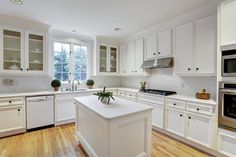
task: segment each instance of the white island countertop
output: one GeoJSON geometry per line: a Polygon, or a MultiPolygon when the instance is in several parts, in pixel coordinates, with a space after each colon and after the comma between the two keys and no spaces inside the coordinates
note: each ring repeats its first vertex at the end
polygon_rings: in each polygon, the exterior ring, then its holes
{"type": "Polygon", "coordinates": [[[99,115],[106,119],[111,119],[120,117],[147,110],[151,110],[154,108],[151,106],[140,103],[121,98],[115,97],[115,101],[111,100],[109,105],[101,103],[102,102],[98,101],[98,97],[96,96],[84,96],[86,97],[81,97],[75,98],[75,100],[84,106],[88,108],[99,115]]]}

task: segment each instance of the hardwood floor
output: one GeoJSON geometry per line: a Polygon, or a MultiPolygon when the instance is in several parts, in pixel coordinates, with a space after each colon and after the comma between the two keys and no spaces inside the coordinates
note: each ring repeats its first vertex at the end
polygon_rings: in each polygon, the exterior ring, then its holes
{"type": "MultiPolygon", "coordinates": [[[[85,156],[82,150],[78,145],[75,139],[74,128],[74,124],[67,125],[51,128],[35,131],[19,135],[9,137],[0,139],[0,157],[85,157],[85,156]]],[[[186,145],[172,139],[157,132],[153,131],[152,136],[152,157],[210,157],[186,145]]]]}

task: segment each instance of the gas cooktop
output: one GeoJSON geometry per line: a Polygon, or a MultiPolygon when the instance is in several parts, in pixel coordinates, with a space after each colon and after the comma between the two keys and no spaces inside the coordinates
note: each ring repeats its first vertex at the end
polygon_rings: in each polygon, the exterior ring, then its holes
{"type": "Polygon", "coordinates": [[[172,91],[159,90],[153,89],[146,89],[143,91],[139,91],[141,92],[153,94],[162,95],[166,96],[171,95],[178,94],[176,92],[172,91]]]}

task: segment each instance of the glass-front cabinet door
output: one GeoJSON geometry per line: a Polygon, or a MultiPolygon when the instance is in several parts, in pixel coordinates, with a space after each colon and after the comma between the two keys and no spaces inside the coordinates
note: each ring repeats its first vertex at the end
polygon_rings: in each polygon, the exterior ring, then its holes
{"type": "Polygon", "coordinates": [[[4,28],[1,33],[3,37],[2,40],[2,55],[1,53],[2,62],[1,69],[6,72],[7,71],[12,72],[23,71],[24,66],[23,63],[24,63],[23,58],[24,58],[23,55],[23,33],[21,32],[23,31],[4,28]]]}
{"type": "Polygon", "coordinates": [[[99,48],[100,57],[99,58],[100,61],[98,62],[100,63],[99,66],[99,72],[102,73],[107,73],[108,71],[107,66],[108,68],[108,61],[107,63],[108,57],[108,46],[104,45],[100,45],[99,48]]]}
{"type": "Polygon", "coordinates": [[[117,57],[118,59],[117,54],[117,48],[115,47],[110,47],[110,59],[109,64],[110,62],[109,72],[112,73],[117,73],[117,57]]]}
{"type": "Polygon", "coordinates": [[[43,35],[31,33],[27,33],[27,35],[26,39],[28,40],[27,45],[28,53],[26,58],[27,62],[26,72],[27,71],[31,71],[40,72],[44,71],[44,66],[45,44],[45,36],[43,35]]]}

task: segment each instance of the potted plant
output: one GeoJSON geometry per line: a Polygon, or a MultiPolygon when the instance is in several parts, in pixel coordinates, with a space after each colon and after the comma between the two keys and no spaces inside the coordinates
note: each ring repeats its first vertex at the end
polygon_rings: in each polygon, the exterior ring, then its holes
{"type": "Polygon", "coordinates": [[[58,91],[60,86],[61,86],[61,82],[58,80],[56,79],[52,81],[51,84],[51,85],[54,89],[54,91],[58,91]]]}
{"type": "Polygon", "coordinates": [[[89,89],[92,89],[94,84],[94,80],[90,79],[88,79],[86,83],[89,89]]]}
{"type": "Polygon", "coordinates": [[[111,92],[106,92],[105,88],[107,87],[105,87],[104,86],[103,91],[98,91],[97,93],[93,94],[98,96],[98,100],[102,102],[103,103],[109,104],[110,103],[110,99],[111,99],[115,100],[113,96],[113,93],[111,92]]]}

